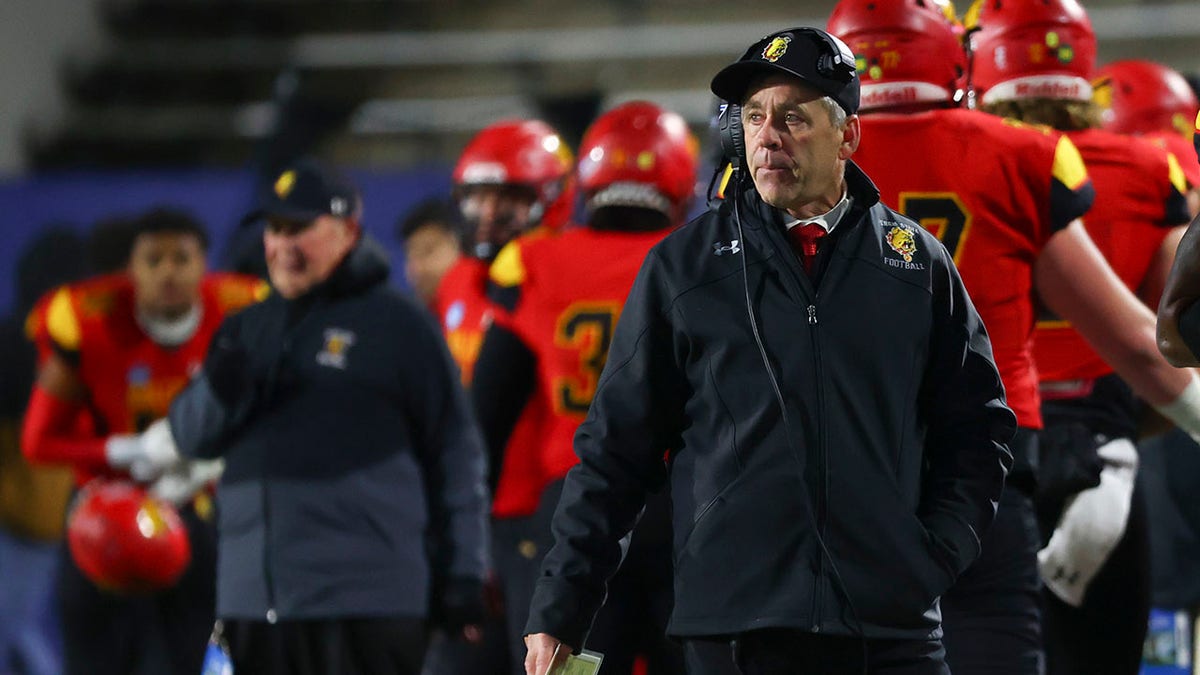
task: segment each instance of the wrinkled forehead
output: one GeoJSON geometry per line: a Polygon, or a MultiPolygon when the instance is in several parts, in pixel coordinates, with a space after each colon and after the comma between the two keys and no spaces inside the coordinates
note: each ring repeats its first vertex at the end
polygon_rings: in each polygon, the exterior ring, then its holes
{"type": "Polygon", "coordinates": [[[773,73],[758,76],[752,79],[747,87],[745,99],[742,104],[743,108],[760,107],[765,104],[768,90],[772,90],[772,94],[779,94],[784,100],[800,104],[818,100],[826,96],[823,92],[808,84],[800,78],[780,73],[773,73]]]}

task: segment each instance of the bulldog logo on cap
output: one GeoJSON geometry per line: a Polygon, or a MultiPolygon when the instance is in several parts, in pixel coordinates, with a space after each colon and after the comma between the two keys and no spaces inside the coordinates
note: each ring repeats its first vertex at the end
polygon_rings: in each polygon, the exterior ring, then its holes
{"type": "Polygon", "coordinates": [[[791,37],[784,36],[780,36],[772,39],[764,49],[762,54],[762,58],[770,62],[774,63],[786,53],[791,37]]]}
{"type": "Polygon", "coordinates": [[[293,170],[289,170],[282,173],[274,184],[274,190],[277,196],[281,199],[286,199],[294,186],[296,179],[296,172],[293,170]]]}

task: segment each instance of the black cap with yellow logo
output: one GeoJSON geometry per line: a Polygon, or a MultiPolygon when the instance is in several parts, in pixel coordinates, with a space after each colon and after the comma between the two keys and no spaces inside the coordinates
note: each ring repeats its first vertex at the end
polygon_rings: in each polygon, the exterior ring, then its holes
{"type": "Polygon", "coordinates": [[[710,86],[714,94],[729,102],[742,104],[748,86],[755,77],[772,74],[786,74],[797,78],[827,95],[849,114],[855,114],[859,108],[860,85],[853,53],[847,45],[839,39],[820,29],[808,27],[799,27],[776,32],[762,38],[751,46],[739,60],[725,67],[713,79],[710,86]]]}
{"type": "Polygon", "coordinates": [[[307,222],[323,215],[329,215],[341,218],[357,217],[361,211],[361,199],[358,189],[346,178],[334,170],[311,158],[305,158],[292,163],[274,179],[260,197],[258,207],[243,219],[244,224],[268,217],[307,222]]]}

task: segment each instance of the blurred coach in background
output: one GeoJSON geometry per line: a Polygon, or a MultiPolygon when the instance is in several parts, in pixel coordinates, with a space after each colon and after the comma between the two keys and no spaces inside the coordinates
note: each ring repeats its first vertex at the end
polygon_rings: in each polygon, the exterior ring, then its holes
{"type": "Polygon", "coordinates": [[[359,191],[326,167],[305,159],[280,174],[255,217],[266,217],[265,257],[275,293],[266,301],[224,322],[199,374],[170,409],[171,428],[183,455],[226,458],[226,471],[219,487],[218,616],[223,619],[236,672],[263,674],[418,674],[426,648],[427,618],[459,632],[481,618],[487,511],[484,450],[446,349],[427,313],[386,284],[390,266],[378,244],[361,232],[359,191]]]}

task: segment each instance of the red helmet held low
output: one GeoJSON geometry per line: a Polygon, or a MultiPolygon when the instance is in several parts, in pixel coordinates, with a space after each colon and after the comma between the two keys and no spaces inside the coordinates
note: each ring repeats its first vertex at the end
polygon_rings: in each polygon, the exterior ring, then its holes
{"type": "Polygon", "coordinates": [[[190,563],[191,553],[186,526],[173,506],[149,495],[144,487],[125,480],[94,479],[80,492],[72,508],[67,525],[67,542],[74,561],[81,571],[100,588],[118,592],[145,592],[168,588],[175,584],[190,563]]]}
{"type": "Polygon", "coordinates": [[[962,29],[954,15],[953,7],[945,0],[843,0],[835,6],[826,29],[847,43],[854,52],[861,82],[861,111],[916,104],[960,101],[966,84],[967,61],[962,39],[962,29]]]}
{"type": "Polygon", "coordinates": [[[1117,133],[1136,134],[1148,134],[1166,131],[1175,131],[1190,140],[1194,132],[1194,123],[1200,108],[1200,102],[1185,78],[1179,73],[1166,66],[1151,61],[1130,59],[1113,62],[1099,69],[1094,78],[1094,99],[1103,109],[1104,127],[1117,133]]]}
{"type": "Polygon", "coordinates": [[[453,182],[457,188],[484,185],[519,185],[533,188],[536,197],[530,224],[554,228],[562,227],[570,218],[574,203],[573,176],[573,156],[569,147],[556,131],[544,122],[535,120],[497,122],[485,128],[473,137],[462,153],[453,172],[453,182]]]}
{"type": "Polygon", "coordinates": [[[676,223],[683,218],[695,190],[699,145],[681,115],[644,101],[633,101],[617,106],[597,118],[587,130],[581,143],[578,176],[589,209],[611,206],[636,206],[656,209],[666,214],[676,223]]]}
{"type": "Polygon", "coordinates": [[[1092,98],[1091,80],[1096,56],[1096,38],[1088,16],[1077,0],[976,0],[964,22],[968,32],[972,53],[970,82],[983,104],[999,101],[1038,98],[1077,100],[1086,101],[1092,98]]]}

